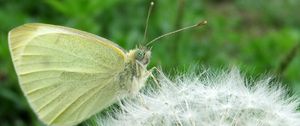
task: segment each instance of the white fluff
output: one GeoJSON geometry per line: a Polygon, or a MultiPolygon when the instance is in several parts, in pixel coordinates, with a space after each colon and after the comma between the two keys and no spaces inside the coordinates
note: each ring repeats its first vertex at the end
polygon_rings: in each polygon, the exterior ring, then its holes
{"type": "Polygon", "coordinates": [[[147,87],[144,92],[139,94],[137,97],[125,100],[119,103],[121,109],[94,119],[96,125],[105,126],[118,126],[122,125],[127,126],[300,126],[300,113],[296,111],[300,100],[293,96],[287,96],[287,92],[280,84],[272,82],[271,83],[269,78],[254,82],[246,81],[236,69],[231,71],[216,75],[206,73],[199,75],[182,75],[171,81],[164,76],[158,78],[161,88],[155,88],[147,87]]]}

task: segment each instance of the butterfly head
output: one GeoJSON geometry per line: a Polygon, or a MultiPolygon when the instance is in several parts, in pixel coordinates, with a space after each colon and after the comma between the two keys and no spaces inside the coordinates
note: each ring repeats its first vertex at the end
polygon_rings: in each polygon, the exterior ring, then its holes
{"type": "Polygon", "coordinates": [[[150,49],[144,48],[140,48],[136,49],[136,50],[134,54],[134,56],[135,60],[136,60],[144,65],[147,65],[150,61],[151,53],[150,49]]]}
{"type": "Polygon", "coordinates": [[[148,65],[148,64],[150,61],[151,54],[151,50],[143,47],[142,47],[132,50],[129,51],[128,55],[130,58],[128,59],[132,59],[130,60],[135,62],[136,61],[142,64],[143,65],[148,65]]]}

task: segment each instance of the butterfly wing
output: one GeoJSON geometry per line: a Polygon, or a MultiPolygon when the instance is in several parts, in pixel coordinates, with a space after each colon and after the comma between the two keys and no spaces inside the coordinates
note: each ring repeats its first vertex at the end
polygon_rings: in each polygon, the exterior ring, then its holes
{"type": "Polygon", "coordinates": [[[123,50],[108,40],[86,32],[60,26],[41,24],[26,24],[10,31],[9,36],[9,44],[13,62],[18,76],[20,86],[30,105],[41,120],[47,124],[52,125],[75,125],[95,114],[111,104],[116,100],[119,86],[117,77],[120,72],[124,70],[126,56],[123,50]]]}

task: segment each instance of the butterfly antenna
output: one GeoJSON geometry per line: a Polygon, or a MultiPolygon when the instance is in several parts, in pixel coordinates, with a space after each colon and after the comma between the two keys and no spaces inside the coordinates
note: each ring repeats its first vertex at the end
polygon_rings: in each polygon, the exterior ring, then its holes
{"type": "Polygon", "coordinates": [[[202,26],[208,23],[207,22],[205,19],[204,21],[202,21],[194,25],[185,27],[171,32],[164,34],[152,40],[146,44],[146,48],[147,47],[154,42],[162,38],[178,32],[179,32],[189,29],[202,26]]]}
{"type": "Polygon", "coordinates": [[[142,42],[143,44],[145,41],[147,36],[148,24],[151,13],[154,5],[154,4],[153,0],[150,4],[150,7],[149,7],[146,21],[144,35],[142,42]]]}

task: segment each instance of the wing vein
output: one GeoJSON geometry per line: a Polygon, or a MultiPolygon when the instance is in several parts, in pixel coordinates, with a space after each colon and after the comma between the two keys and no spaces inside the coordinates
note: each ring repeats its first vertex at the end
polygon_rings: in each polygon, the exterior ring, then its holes
{"type": "MultiPolygon", "coordinates": [[[[48,87],[54,86],[56,85],[50,85],[48,86],[47,86],[40,88],[32,90],[27,92],[27,95],[29,95],[33,93],[42,89],[44,89],[48,87]]],[[[90,82],[95,81],[99,79],[105,79],[110,77],[112,76],[108,76],[106,77],[98,77],[94,79],[93,79],[82,81],[79,82],[90,82]]],[[[70,80],[72,81],[67,81],[68,83],[73,82],[78,82],[78,80],[70,80]]]]}
{"type": "Polygon", "coordinates": [[[27,47],[38,47],[47,49],[61,52],[65,54],[67,54],[74,57],[84,60],[89,60],[95,63],[96,64],[109,69],[110,67],[106,65],[102,64],[98,64],[100,63],[98,62],[93,59],[88,58],[84,58],[72,53],[66,51],[60,50],[62,49],[57,49],[43,46],[35,45],[27,45],[27,47]]]}
{"type": "Polygon", "coordinates": [[[55,71],[53,72],[57,71],[66,72],[79,73],[94,74],[108,74],[107,72],[103,72],[99,71],[95,72],[86,71],[82,71],[73,69],[73,71],[62,69],[43,69],[41,70],[37,70],[26,72],[21,73],[20,71],[19,77],[20,76],[24,76],[35,73],[44,72],[51,72],[55,71]]]}

